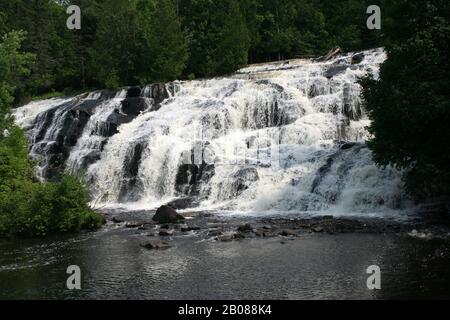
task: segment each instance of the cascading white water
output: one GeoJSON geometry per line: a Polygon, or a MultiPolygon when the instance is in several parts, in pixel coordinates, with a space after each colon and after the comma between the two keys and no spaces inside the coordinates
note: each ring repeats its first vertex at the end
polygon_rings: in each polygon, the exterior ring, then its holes
{"type": "Polygon", "coordinates": [[[205,209],[218,209],[242,212],[301,212],[343,214],[368,213],[382,213],[407,207],[399,172],[391,168],[377,168],[364,142],[369,136],[366,128],[370,123],[360,105],[358,78],[370,73],[377,78],[379,65],[387,58],[382,49],[365,51],[363,62],[351,65],[352,53],[328,62],[320,63],[309,60],[292,60],[288,62],[256,65],[241,70],[231,77],[171,83],[162,88],[149,86],[131,94],[131,88],[112,95],[99,92],[70,99],[43,101],[17,109],[15,113],[18,124],[27,127],[32,146],[31,153],[45,158],[39,165],[44,176],[51,176],[52,170],[86,171],[93,201],[97,205],[115,205],[123,203],[139,208],[150,208],[176,198],[190,198],[190,204],[205,209]]]}

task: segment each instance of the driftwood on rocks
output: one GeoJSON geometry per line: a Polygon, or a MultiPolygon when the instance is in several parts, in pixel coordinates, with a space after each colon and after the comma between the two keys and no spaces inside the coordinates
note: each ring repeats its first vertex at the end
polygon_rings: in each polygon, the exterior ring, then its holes
{"type": "Polygon", "coordinates": [[[336,47],[331,50],[324,56],[318,58],[314,61],[321,62],[325,62],[333,59],[339,55],[343,53],[340,47],[336,47]]]}

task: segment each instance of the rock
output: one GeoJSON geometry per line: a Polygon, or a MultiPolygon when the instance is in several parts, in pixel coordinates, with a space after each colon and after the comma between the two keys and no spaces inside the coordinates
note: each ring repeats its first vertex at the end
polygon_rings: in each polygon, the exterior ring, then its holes
{"type": "Polygon", "coordinates": [[[143,226],[143,222],[134,221],[130,221],[125,224],[126,229],[127,228],[138,228],[143,226]]]}
{"type": "Polygon", "coordinates": [[[259,177],[257,169],[252,167],[247,167],[249,168],[245,168],[239,169],[235,174],[234,172],[233,177],[236,179],[234,183],[235,195],[236,196],[240,195],[243,191],[249,188],[250,184],[254,182],[259,180],[259,177]]]}
{"type": "Polygon", "coordinates": [[[123,220],[117,217],[113,217],[112,221],[115,223],[122,223],[123,221],[123,220]]]}
{"type": "Polygon", "coordinates": [[[358,54],[353,55],[351,62],[353,64],[357,64],[361,63],[364,59],[365,58],[365,54],[362,52],[360,53],[356,53],[358,54]]]}
{"type": "Polygon", "coordinates": [[[160,230],[159,235],[162,236],[172,236],[174,232],[173,230],[169,230],[163,229],[164,230],[160,230]]]}
{"type": "Polygon", "coordinates": [[[229,242],[233,241],[234,238],[233,235],[222,235],[218,237],[218,240],[224,242],[229,242]]]}
{"type": "Polygon", "coordinates": [[[298,236],[298,235],[295,231],[287,229],[283,230],[280,233],[281,236],[298,236]]]}
{"type": "Polygon", "coordinates": [[[140,245],[143,247],[150,250],[164,250],[170,248],[170,246],[167,242],[163,241],[155,240],[151,240],[143,243],[140,245]]]}
{"type": "Polygon", "coordinates": [[[159,223],[176,223],[185,219],[184,217],[180,215],[172,208],[168,206],[162,205],[156,212],[153,218],[153,221],[155,221],[159,223]]]}
{"type": "Polygon", "coordinates": [[[315,226],[317,227],[313,227],[312,230],[317,233],[320,233],[324,231],[323,227],[319,226],[315,226]]]}
{"type": "Polygon", "coordinates": [[[233,236],[234,239],[238,240],[245,239],[245,235],[241,233],[235,233],[233,236]]]}
{"type": "Polygon", "coordinates": [[[343,150],[347,150],[352,148],[358,144],[355,142],[347,142],[349,143],[345,143],[340,146],[340,149],[343,150]]]}
{"type": "Polygon", "coordinates": [[[257,237],[264,237],[264,231],[262,230],[257,230],[254,232],[257,237]]]}
{"type": "Polygon", "coordinates": [[[208,236],[213,237],[219,236],[222,235],[222,231],[218,230],[212,230],[208,232],[208,236]]]}
{"type": "MultiPolygon", "coordinates": [[[[184,164],[179,167],[176,178],[176,183],[175,187],[176,191],[182,194],[189,196],[199,196],[202,185],[207,184],[215,173],[215,168],[214,164],[206,164],[204,161],[201,165],[191,164],[184,164]]],[[[195,199],[192,204],[193,207],[197,203],[195,199]]]]}
{"type": "Polygon", "coordinates": [[[253,229],[251,225],[247,223],[247,224],[242,225],[237,228],[237,231],[242,232],[252,232],[253,230],[253,229]]]}
{"type": "Polygon", "coordinates": [[[180,198],[167,203],[167,206],[169,206],[177,210],[181,210],[198,206],[198,203],[194,197],[187,197],[183,198],[180,198]]]}
{"type": "Polygon", "coordinates": [[[185,225],[181,226],[181,228],[180,228],[182,232],[186,232],[200,230],[200,227],[196,226],[192,226],[185,225]]]}
{"type": "Polygon", "coordinates": [[[324,72],[324,76],[329,79],[333,77],[346,71],[349,66],[347,65],[332,65],[324,72]]]}
{"type": "Polygon", "coordinates": [[[141,182],[138,178],[138,172],[142,157],[142,154],[147,144],[142,143],[138,143],[135,145],[130,146],[126,156],[124,160],[123,168],[124,178],[124,182],[121,188],[119,196],[119,202],[138,201],[142,195],[142,189],[143,187],[141,182]]]}

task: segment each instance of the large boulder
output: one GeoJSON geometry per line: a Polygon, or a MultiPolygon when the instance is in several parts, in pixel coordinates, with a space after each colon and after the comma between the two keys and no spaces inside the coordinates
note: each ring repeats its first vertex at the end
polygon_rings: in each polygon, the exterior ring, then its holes
{"type": "Polygon", "coordinates": [[[177,213],[174,209],[169,206],[165,205],[162,205],[156,212],[153,218],[153,222],[154,221],[161,224],[168,223],[175,223],[184,220],[185,218],[177,213]]]}

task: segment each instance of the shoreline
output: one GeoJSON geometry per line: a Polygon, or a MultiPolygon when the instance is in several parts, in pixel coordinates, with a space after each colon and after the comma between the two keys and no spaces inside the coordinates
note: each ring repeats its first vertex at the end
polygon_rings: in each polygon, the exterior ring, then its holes
{"type": "Polygon", "coordinates": [[[323,217],[309,218],[267,218],[255,219],[217,216],[210,213],[196,213],[180,223],[159,225],[152,221],[152,212],[110,213],[105,214],[107,222],[100,230],[73,235],[55,236],[44,239],[25,239],[21,241],[0,241],[0,299],[134,299],[142,300],[167,299],[183,300],[238,299],[363,299],[450,298],[450,234],[448,224],[429,224],[425,220],[402,223],[378,219],[356,219],[323,217]],[[82,290],[70,291],[66,287],[68,265],[79,265],[82,273],[82,290]],[[382,274],[382,290],[368,290],[366,268],[372,265],[380,266],[382,274]]]}

